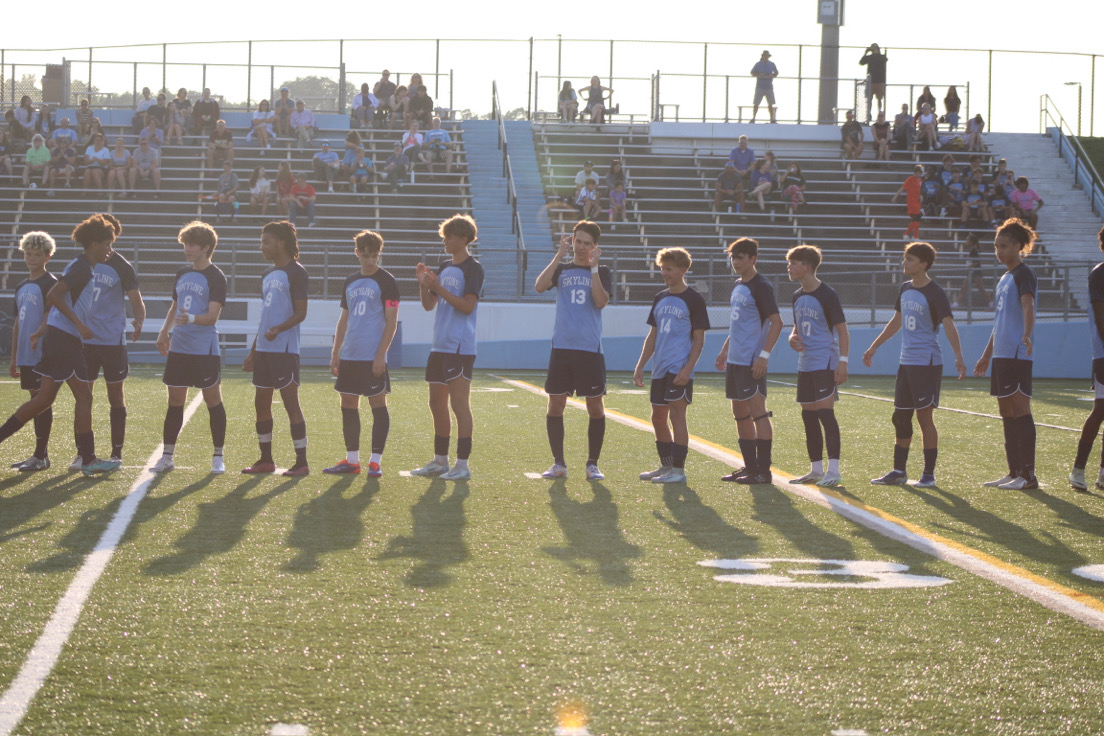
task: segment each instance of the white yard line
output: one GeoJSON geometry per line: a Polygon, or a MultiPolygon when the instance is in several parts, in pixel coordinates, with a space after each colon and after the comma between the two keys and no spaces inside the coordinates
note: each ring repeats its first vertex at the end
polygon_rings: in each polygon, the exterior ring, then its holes
{"type": "MultiPolygon", "coordinates": [[[[916,525],[834,491],[790,482],[783,473],[776,470],[773,485],[828,509],[852,521],[1028,598],[1049,609],[1068,615],[1086,625],[1104,631],[1104,603],[1095,597],[1067,587],[988,554],[930,532],[916,525]]],[[[731,466],[742,467],[742,457],[737,453],[717,444],[691,436],[690,448],[706,456],[731,466]]],[[[607,409],[607,416],[617,423],[649,433],[654,432],[650,422],[607,409]]],[[[541,396],[545,393],[532,384],[500,378],[505,383],[541,396]]],[[[585,402],[569,398],[568,405],[585,410],[585,402]]]]}
{"type": "MultiPolygon", "coordinates": [[[[161,456],[164,447],[160,443],[149,458],[94,548],[84,562],[58,604],[15,679],[0,699],[0,736],[9,736],[23,719],[33,699],[58,661],[62,650],[79,619],[88,596],[109,562],[147,492],[151,482],[157,476],[148,470],[161,456]]],[[[183,421],[185,426],[202,402],[202,392],[197,392],[196,396],[186,408],[183,421]]]]}

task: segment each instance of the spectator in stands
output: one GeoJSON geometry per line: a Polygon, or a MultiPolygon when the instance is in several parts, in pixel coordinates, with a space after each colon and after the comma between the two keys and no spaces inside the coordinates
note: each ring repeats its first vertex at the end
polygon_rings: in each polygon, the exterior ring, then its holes
{"type": "Polygon", "coordinates": [[[67,138],[69,142],[75,146],[78,142],[78,133],[70,127],[70,119],[66,117],[62,119],[59,127],[53,131],[47,139],[47,145],[52,151],[57,148],[61,138],[67,138]]]}
{"type": "Polygon", "coordinates": [[[105,174],[109,170],[111,161],[111,153],[105,144],[105,136],[101,133],[93,135],[92,144],[86,148],[83,163],[84,167],[83,186],[86,189],[94,188],[99,190],[103,189],[105,182],[105,174]]]}
{"type": "Polygon", "coordinates": [[[946,190],[939,171],[933,167],[926,173],[921,192],[923,213],[931,217],[942,217],[946,215],[946,190]]]}
{"type": "Polygon", "coordinates": [[[886,66],[888,59],[887,55],[881,53],[879,46],[875,43],[868,47],[859,61],[860,65],[866,66],[870,79],[870,90],[877,99],[879,111],[883,111],[886,86],[886,66]]]}
{"type": "Polygon", "coordinates": [[[256,137],[259,145],[262,149],[262,156],[264,150],[271,149],[270,139],[274,136],[273,124],[275,116],[267,99],[259,102],[258,109],[252,115],[251,128],[246,138],[247,142],[256,137]]]}
{"type": "Polygon", "coordinates": [[[0,175],[9,176],[13,175],[12,157],[14,153],[13,146],[7,131],[0,129],[0,175]]]}
{"type": "Polygon", "coordinates": [[[12,131],[14,137],[24,142],[33,140],[38,119],[38,115],[32,103],[31,97],[27,95],[22,95],[19,106],[14,111],[14,124],[12,131]]]}
{"type": "Polygon", "coordinates": [[[592,179],[597,184],[599,180],[599,176],[593,169],[593,162],[589,160],[585,161],[583,169],[576,174],[575,181],[575,189],[572,201],[577,200],[581,191],[582,191],[588,181],[592,179]]]}
{"type": "Polygon", "coordinates": [[[40,183],[45,185],[47,181],[48,171],[51,160],[51,152],[45,144],[45,140],[41,134],[35,134],[31,140],[31,147],[26,150],[24,161],[23,186],[34,190],[40,183]]]}
{"type": "Polygon", "coordinates": [[[139,135],[139,143],[144,140],[148,141],[151,147],[159,151],[163,144],[165,135],[162,130],[157,127],[156,120],[150,117],[147,122],[147,126],[139,135]]]}
{"type": "Polygon", "coordinates": [[[764,156],[755,166],[752,171],[750,183],[751,188],[747,196],[752,196],[756,198],[759,204],[760,211],[765,211],[765,202],[764,198],[771,193],[774,185],[774,178],[772,174],[772,165],[770,159],[764,156]]]}
{"type": "Polygon", "coordinates": [[[561,122],[575,122],[577,118],[579,102],[576,92],[572,87],[572,83],[568,80],[564,80],[563,85],[558,95],[558,108],[561,122]]]}
{"type": "Polygon", "coordinates": [[[1010,197],[1014,211],[1017,217],[1028,223],[1033,230],[1037,230],[1038,218],[1038,212],[1044,204],[1042,198],[1033,190],[1029,186],[1029,181],[1025,176],[1020,176],[1015,181],[1016,189],[1011,193],[1010,197]]]}
{"type": "Polygon", "coordinates": [[[936,110],[936,100],[929,86],[925,86],[921,94],[916,101],[916,110],[919,112],[926,103],[933,112],[936,110]]]}
{"type": "MultiPolygon", "coordinates": [[[[151,118],[155,120],[158,128],[163,130],[166,124],[167,109],[166,98],[165,94],[159,93],[156,98],[156,103],[146,110],[146,123],[147,127],[151,118]]],[[[78,110],[78,122],[80,116],[78,110]]]]}
{"type": "Polygon", "coordinates": [[[411,164],[410,160],[403,152],[402,143],[395,143],[393,149],[393,154],[384,162],[383,172],[393,191],[396,191],[402,187],[405,182],[406,176],[411,164]]]}
{"type": "Polygon", "coordinates": [[[88,139],[89,144],[96,134],[103,135],[106,141],[106,133],[103,129],[101,122],[98,117],[94,117],[91,122],[90,129],[90,135],[88,139]]]}
{"type": "Polygon", "coordinates": [[[983,186],[987,177],[981,163],[981,157],[976,154],[969,157],[969,168],[965,175],[966,182],[975,181],[979,186],[983,186]]]}
{"type": "Polygon", "coordinates": [[[994,183],[1001,181],[1007,172],[1008,171],[1006,159],[1002,157],[996,163],[990,177],[991,182],[994,183]]]}
{"type": "Polygon", "coordinates": [[[889,161],[890,155],[890,125],[886,119],[884,111],[879,111],[876,122],[871,127],[872,136],[876,159],[883,161],[889,161]]]}
{"type": "Polygon", "coordinates": [[[424,127],[428,127],[431,123],[433,115],[433,100],[428,94],[427,87],[423,84],[416,87],[414,96],[410,99],[409,106],[410,115],[412,120],[417,122],[424,127]]]}
{"type": "Polygon", "coordinates": [[[906,104],[902,104],[900,113],[896,116],[893,129],[894,143],[894,147],[898,150],[911,150],[915,133],[915,120],[913,116],[909,111],[909,106],[906,104]]]}
{"type": "Polygon", "coordinates": [[[967,182],[967,193],[964,201],[960,218],[964,227],[969,223],[989,223],[992,218],[988,206],[988,200],[979,183],[972,179],[967,182]]]}
{"type": "Polygon", "coordinates": [[[750,174],[756,159],[754,151],[748,147],[748,139],[746,135],[741,135],[738,141],[738,146],[730,151],[729,159],[734,165],[736,173],[741,179],[741,189],[746,190],[748,186],[750,174]]]}
{"type": "Polygon", "coordinates": [[[186,115],[190,116],[192,112],[192,103],[188,96],[188,92],[187,88],[182,87],[178,89],[176,97],[172,101],[178,109],[184,111],[186,115]]]}
{"type": "Polygon", "coordinates": [[[862,154],[865,148],[864,139],[864,133],[862,125],[855,120],[854,111],[848,110],[846,113],[846,119],[840,130],[841,136],[841,147],[846,159],[858,159],[862,154]]]}
{"type": "Polygon", "coordinates": [[[356,150],[356,157],[353,163],[352,172],[349,178],[350,187],[352,192],[357,193],[366,192],[368,185],[374,177],[374,164],[370,159],[366,158],[365,151],[362,147],[356,150]]]}
{"type": "Polygon", "coordinates": [[[745,190],[743,184],[743,179],[737,172],[732,160],[726,162],[724,170],[717,178],[715,184],[714,210],[720,212],[725,202],[731,202],[736,204],[736,212],[740,213],[745,200],[745,190]]]}
{"type": "Polygon", "coordinates": [[[962,178],[961,171],[958,167],[952,167],[952,179],[946,186],[946,198],[945,196],[947,214],[951,217],[960,217],[966,193],[966,188],[965,183],[962,178]]]}
{"type": "Polygon", "coordinates": [[[154,198],[158,200],[161,187],[160,160],[160,151],[151,145],[152,140],[148,138],[140,141],[137,150],[133,153],[134,165],[130,171],[130,187],[132,191],[136,191],[136,184],[139,180],[152,182],[154,189],[154,198]]]}
{"type": "Polygon", "coordinates": [[[966,128],[966,135],[967,149],[970,151],[984,151],[984,144],[982,136],[985,128],[985,122],[980,113],[968,121],[966,128]]]}
{"type": "Polygon", "coordinates": [[[775,64],[769,60],[771,56],[770,51],[764,50],[761,55],[761,59],[751,68],[750,75],[756,78],[756,86],[753,104],[753,112],[750,122],[755,123],[758,110],[763,99],[766,98],[772,124],[776,122],[775,109],[775,100],[773,86],[773,79],[778,76],[778,70],[775,64]]]}
{"type": "Polygon", "coordinates": [[[945,115],[945,120],[949,131],[957,131],[959,123],[961,106],[961,100],[959,97],[955,86],[950,86],[944,99],[945,115]]]}
{"type": "Polygon", "coordinates": [[[622,222],[626,220],[627,200],[627,194],[625,190],[624,180],[617,182],[614,187],[608,194],[609,206],[609,221],[611,230],[616,230],[616,222],[622,222]]]}
{"type": "Polygon", "coordinates": [[[597,179],[588,179],[585,185],[576,199],[576,205],[580,211],[582,219],[592,221],[596,219],[600,211],[599,199],[598,196],[597,179]]]}
{"type": "Polygon", "coordinates": [[[1017,178],[1014,171],[1009,168],[1002,177],[998,179],[997,183],[1003,187],[1006,196],[1010,199],[1012,194],[1016,189],[1015,182],[1017,178]]]}
{"type": "Polygon", "coordinates": [[[419,72],[412,74],[408,83],[408,87],[412,94],[416,91],[418,87],[424,84],[422,76],[419,72]]]}
{"type": "Polygon", "coordinates": [[[389,98],[387,105],[389,113],[389,120],[388,125],[393,128],[401,126],[407,128],[409,117],[409,101],[408,88],[405,86],[399,86],[389,98]]]}
{"type": "Polygon", "coordinates": [[[296,103],[296,110],[290,115],[290,124],[296,139],[298,149],[302,150],[313,141],[317,131],[317,126],[313,112],[305,107],[304,101],[300,99],[296,103]]]}
{"type": "Polygon", "coordinates": [[[358,94],[354,98],[352,102],[350,121],[352,127],[363,128],[371,128],[376,112],[379,106],[379,100],[371,91],[368,83],[363,83],[358,94]]]}
{"type": "Polygon", "coordinates": [[[261,216],[267,215],[267,211],[271,194],[272,187],[272,183],[267,176],[264,167],[259,166],[254,169],[249,181],[250,199],[251,211],[256,214],[259,207],[261,216]]]}
{"type": "Polygon", "coordinates": [[[275,181],[276,193],[276,202],[278,214],[286,216],[288,212],[288,207],[291,197],[291,190],[295,183],[295,179],[290,170],[290,164],[286,161],[281,161],[279,165],[275,181]]]}
{"type": "Polygon", "coordinates": [[[36,125],[36,131],[42,134],[48,142],[50,137],[56,126],[53,117],[53,111],[47,104],[43,104],[40,110],[38,121],[36,125]]]}
{"type": "Polygon", "coordinates": [[[968,249],[967,262],[967,275],[958,293],[951,304],[952,308],[959,308],[959,304],[966,301],[972,285],[981,294],[982,300],[979,305],[987,305],[987,309],[992,309],[994,305],[984,285],[983,269],[979,252],[980,241],[977,234],[970,232],[966,237],[966,245],[968,249]]]}
{"type": "Polygon", "coordinates": [[[290,117],[296,108],[295,102],[289,97],[289,88],[285,86],[280,88],[279,92],[279,96],[275,101],[272,108],[275,118],[274,122],[276,135],[283,137],[291,137],[292,129],[290,122],[290,117]]]}
{"type": "Polygon", "coordinates": [[[208,168],[213,168],[216,159],[232,163],[234,159],[233,140],[232,132],[228,128],[224,120],[219,119],[216,124],[215,129],[209,137],[206,163],[208,168]]]}
{"type": "Polygon", "coordinates": [[[796,214],[799,206],[805,204],[804,192],[806,187],[806,181],[799,163],[793,162],[789,166],[781,181],[781,189],[784,197],[788,197],[790,201],[788,208],[791,215],[796,214]]]}
{"type": "Polygon", "coordinates": [[[446,174],[451,174],[453,158],[453,144],[450,134],[442,128],[440,118],[435,116],[431,121],[431,128],[425,133],[421,156],[431,174],[435,173],[435,164],[443,159],[446,163],[446,174]]]}
{"type": "Polygon", "coordinates": [[[132,119],[132,129],[135,134],[140,133],[146,126],[148,109],[157,103],[152,96],[150,88],[144,86],[141,92],[141,97],[137,103],[135,114],[132,119]]]}
{"type": "Polygon", "coordinates": [[[215,192],[206,198],[216,201],[216,223],[221,223],[223,216],[229,216],[232,224],[236,215],[236,194],[240,186],[239,179],[233,171],[231,162],[227,160],[223,164],[222,174],[218,178],[215,192]]]}
{"type": "Polygon", "coordinates": [[[183,137],[190,115],[190,110],[178,106],[178,100],[174,98],[168,105],[166,116],[165,143],[170,144],[175,136],[178,145],[183,145],[184,141],[183,137]]]}
{"type": "Polygon", "coordinates": [[[942,183],[944,187],[949,186],[953,178],[955,169],[954,164],[954,157],[950,154],[945,154],[941,161],[942,167],[939,172],[942,183]]]}
{"type": "MultiPolygon", "coordinates": [[[[70,137],[60,138],[57,147],[53,152],[48,176],[49,190],[48,195],[52,196],[59,175],[64,178],[64,188],[70,189],[73,176],[77,173],[79,156],[75,147],[70,144],[70,137]]],[[[109,173],[109,185],[110,183],[110,171],[109,173]]]]}
{"type": "Polygon", "coordinates": [[[584,90],[587,95],[587,110],[591,117],[591,123],[600,124],[604,123],[604,116],[606,109],[606,102],[612,96],[613,90],[600,84],[600,80],[598,76],[592,76],[589,87],[584,90]]]}
{"type": "Polygon", "coordinates": [[[402,152],[410,161],[409,167],[412,168],[420,159],[419,155],[424,141],[424,136],[419,131],[419,125],[417,121],[412,120],[409,125],[409,130],[403,136],[401,140],[402,148],[402,152]]]}
{"type": "Polygon", "coordinates": [[[607,195],[615,188],[618,183],[626,184],[626,179],[621,160],[616,158],[611,161],[604,183],[607,195]]]}
{"type": "Polygon", "coordinates": [[[334,192],[333,183],[340,170],[340,158],[338,154],[330,149],[329,141],[322,141],[320,152],[315,153],[312,159],[312,166],[315,178],[319,182],[326,182],[329,192],[334,192]]]}
{"type": "Polygon", "coordinates": [[[918,123],[919,139],[922,144],[926,146],[928,150],[934,151],[938,149],[939,145],[939,140],[937,127],[938,123],[937,117],[931,105],[925,102],[920,108],[917,118],[918,123]]]}
{"type": "Polygon", "coordinates": [[[386,127],[387,123],[387,118],[391,113],[390,102],[398,87],[389,78],[389,70],[383,70],[381,78],[373,87],[372,91],[379,103],[376,112],[376,122],[375,127],[386,127]]]}
{"type": "Polygon", "coordinates": [[[995,182],[989,185],[987,192],[990,214],[992,220],[991,224],[997,225],[1009,218],[1015,216],[1012,207],[1011,202],[1003,187],[995,182]]]}
{"type": "Polygon", "coordinates": [[[208,135],[214,131],[220,116],[220,107],[218,102],[211,97],[210,88],[204,88],[201,100],[196,102],[193,108],[193,133],[197,135],[208,135]]]}
{"type": "Polygon", "coordinates": [[[308,220],[307,227],[314,227],[315,221],[316,190],[307,181],[306,174],[300,172],[296,177],[296,182],[291,191],[291,198],[289,202],[289,220],[298,227],[298,214],[302,209],[306,212],[308,220]]]}
{"type": "Polygon", "coordinates": [[[350,130],[345,139],[343,153],[339,166],[339,175],[343,181],[350,176],[355,159],[357,150],[362,147],[362,140],[359,134],[354,130],[350,130]]]}
{"type": "Polygon", "coordinates": [[[118,190],[120,198],[126,198],[129,184],[129,174],[134,162],[133,157],[125,147],[125,140],[121,137],[117,137],[112,148],[110,166],[107,175],[106,188],[111,192],[118,190]]]}

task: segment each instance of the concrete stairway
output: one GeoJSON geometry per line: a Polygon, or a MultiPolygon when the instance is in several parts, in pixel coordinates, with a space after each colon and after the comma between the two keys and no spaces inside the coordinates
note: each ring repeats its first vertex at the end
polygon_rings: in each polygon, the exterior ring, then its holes
{"type": "Polygon", "coordinates": [[[524,278],[524,295],[533,296],[532,284],[551,259],[558,237],[553,242],[553,234],[550,228],[543,182],[541,177],[531,123],[525,121],[505,121],[512,169],[518,194],[518,208],[527,251],[527,266],[524,278]]]}
{"type": "Polygon", "coordinates": [[[1019,176],[1026,176],[1030,182],[1030,187],[1041,196],[1045,204],[1039,215],[1039,239],[1046,249],[1047,254],[1059,262],[1100,260],[1098,234],[1102,225],[1101,218],[1092,212],[1088,196],[1075,185],[1075,179],[1069,164],[1058,155],[1058,149],[1050,136],[1038,134],[1001,133],[988,133],[985,137],[992,151],[1007,159],[1009,168],[1019,176]]]}
{"type": "Polygon", "coordinates": [[[473,215],[479,228],[477,256],[485,269],[484,298],[491,300],[512,300],[517,298],[517,238],[511,231],[512,208],[506,201],[506,181],[502,173],[502,156],[497,146],[497,123],[492,120],[465,120],[462,124],[472,198],[473,215]]]}

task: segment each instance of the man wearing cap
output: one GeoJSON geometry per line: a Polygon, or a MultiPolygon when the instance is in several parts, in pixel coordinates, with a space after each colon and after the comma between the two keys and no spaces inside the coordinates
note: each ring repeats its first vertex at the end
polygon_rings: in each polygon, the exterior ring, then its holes
{"type": "Polygon", "coordinates": [[[321,151],[313,156],[312,163],[315,176],[318,181],[325,181],[328,186],[328,191],[333,193],[333,181],[338,170],[338,166],[340,157],[336,152],[331,151],[328,141],[322,141],[321,146],[321,151]]]}
{"type": "Polygon", "coordinates": [[[775,112],[775,100],[773,86],[773,78],[778,76],[778,70],[775,64],[769,60],[771,56],[770,51],[764,50],[759,61],[752,68],[750,74],[757,79],[751,120],[754,124],[761,101],[766,98],[772,123],[776,123],[775,112]]]}
{"type": "Polygon", "coordinates": [[[726,200],[735,203],[737,207],[736,212],[740,212],[744,203],[745,191],[740,177],[737,173],[733,161],[727,161],[723,171],[717,178],[715,185],[714,211],[720,212],[726,200]]]}
{"type": "Polygon", "coordinates": [[[290,123],[290,117],[296,108],[296,104],[289,96],[289,88],[285,86],[279,90],[279,98],[275,100],[272,109],[276,116],[275,129],[277,136],[284,137],[290,137],[292,132],[292,127],[290,123]]]}
{"type": "Polygon", "coordinates": [[[297,147],[300,151],[315,138],[317,127],[313,112],[305,107],[304,100],[296,100],[296,110],[290,114],[290,125],[297,141],[297,147]]]}
{"type": "Polygon", "coordinates": [[[580,192],[585,187],[587,180],[593,180],[597,186],[600,181],[599,176],[593,169],[593,162],[587,159],[582,170],[578,172],[575,178],[575,189],[573,201],[577,200],[580,192]]]}

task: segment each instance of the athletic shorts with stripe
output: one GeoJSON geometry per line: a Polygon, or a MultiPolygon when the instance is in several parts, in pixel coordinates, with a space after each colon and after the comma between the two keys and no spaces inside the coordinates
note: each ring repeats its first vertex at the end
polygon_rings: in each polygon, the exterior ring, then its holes
{"type": "Polygon", "coordinates": [[[676,373],[668,373],[662,378],[652,379],[650,387],[650,404],[661,406],[684,399],[688,405],[692,403],[693,385],[693,378],[687,384],[680,386],[675,384],[676,373]]]}
{"type": "Polygon", "coordinates": [[[550,355],[546,380],[544,386],[545,392],[551,395],[576,395],[581,398],[589,398],[601,396],[606,393],[606,369],[603,353],[579,350],[553,348],[550,355]]]}
{"type": "Polygon", "coordinates": [[[86,383],[90,380],[81,339],[57,327],[48,326],[42,342],[42,357],[34,370],[38,375],[47,376],[60,383],[74,377],[86,383]]]}
{"type": "Polygon", "coordinates": [[[381,375],[377,377],[373,373],[373,367],[374,361],[361,361],[340,359],[337,379],[333,388],[339,393],[343,394],[364,396],[369,398],[382,394],[391,392],[389,374],[386,367],[381,375]]]}
{"type": "Polygon", "coordinates": [[[896,379],[894,405],[895,409],[916,410],[937,407],[939,403],[943,365],[899,365],[896,379]]]}
{"type": "Polygon", "coordinates": [[[831,397],[838,401],[839,397],[835,380],[835,369],[822,369],[820,370],[797,372],[797,404],[812,404],[831,397]]]}
{"type": "Polygon", "coordinates": [[[463,378],[469,381],[472,380],[475,355],[465,355],[453,353],[444,353],[435,351],[430,353],[427,363],[425,374],[425,381],[431,383],[446,384],[457,378],[463,378]]]}
{"type": "Polygon", "coordinates": [[[1000,398],[1005,398],[1019,392],[1030,398],[1032,394],[1032,375],[1033,361],[1010,358],[996,358],[992,359],[990,395],[1000,398]]]}
{"type": "Polygon", "coordinates": [[[258,388],[268,388],[278,390],[284,389],[293,384],[298,385],[300,381],[300,356],[296,353],[286,353],[254,352],[253,385],[258,388]]]}
{"type": "Polygon", "coordinates": [[[163,377],[163,382],[166,386],[205,389],[218,385],[221,379],[221,361],[219,355],[201,355],[181,353],[168,351],[163,377]]]}
{"type": "Polygon", "coordinates": [[[129,373],[129,365],[127,349],[125,345],[104,345],[84,344],[84,355],[90,381],[98,380],[102,368],[105,381],[109,383],[118,383],[124,381],[129,373]]]}
{"type": "Polygon", "coordinates": [[[739,401],[748,401],[758,394],[767,397],[766,375],[759,379],[753,377],[751,366],[739,365],[728,363],[726,367],[726,376],[725,387],[727,399],[739,401]]]}

